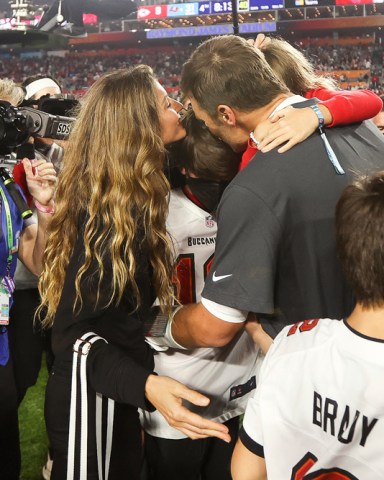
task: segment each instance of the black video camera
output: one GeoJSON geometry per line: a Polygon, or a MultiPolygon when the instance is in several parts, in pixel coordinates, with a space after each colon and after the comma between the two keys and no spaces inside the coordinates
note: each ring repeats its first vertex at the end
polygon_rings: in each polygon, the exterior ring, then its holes
{"type": "Polygon", "coordinates": [[[57,94],[55,95],[47,94],[36,100],[32,99],[22,101],[21,107],[33,107],[40,111],[55,115],[70,117],[76,116],[74,113],[79,106],[79,102],[75,95],[71,94],[57,94]]]}
{"type": "Polygon", "coordinates": [[[55,115],[32,108],[28,107],[15,107],[4,101],[0,101],[0,146],[8,148],[16,147],[22,144],[27,140],[29,136],[43,137],[61,140],[66,139],[70,133],[75,118],[55,115]]]}

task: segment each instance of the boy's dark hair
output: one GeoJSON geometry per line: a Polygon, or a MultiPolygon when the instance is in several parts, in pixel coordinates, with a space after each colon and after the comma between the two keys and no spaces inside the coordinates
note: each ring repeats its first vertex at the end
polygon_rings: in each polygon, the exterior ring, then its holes
{"type": "Polygon", "coordinates": [[[336,212],[337,249],[348,281],[353,289],[358,303],[365,308],[375,308],[384,306],[384,174],[384,170],[371,176],[359,179],[345,189],[337,205],[336,212]]]}
{"type": "Polygon", "coordinates": [[[241,158],[241,154],[235,152],[226,144],[216,137],[211,134],[201,121],[196,118],[192,110],[189,110],[183,119],[183,123],[187,131],[187,136],[179,145],[177,149],[177,163],[179,168],[185,168],[188,173],[193,173],[197,177],[205,180],[220,181],[230,181],[237,173],[241,158]]]}

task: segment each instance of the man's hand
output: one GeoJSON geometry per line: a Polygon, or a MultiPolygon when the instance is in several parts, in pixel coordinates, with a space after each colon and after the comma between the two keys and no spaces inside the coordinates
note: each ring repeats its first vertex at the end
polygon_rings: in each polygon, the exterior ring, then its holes
{"type": "Polygon", "coordinates": [[[53,166],[53,164],[44,160],[31,160],[24,158],[22,162],[26,173],[26,178],[28,189],[33,198],[38,201],[42,205],[47,206],[51,204],[53,200],[57,181],[56,172],[53,166]]]}
{"type": "Polygon", "coordinates": [[[224,441],[229,443],[231,439],[226,426],[216,422],[204,418],[197,414],[193,413],[183,406],[182,401],[186,400],[191,403],[198,406],[206,406],[210,403],[208,398],[195,391],[190,389],[181,383],[168,377],[162,376],[150,375],[147,380],[145,387],[145,393],[147,398],[152,404],[165,418],[170,426],[179,430],[192,439],[198,439],[210,437],[216,437],[224,441]]]}

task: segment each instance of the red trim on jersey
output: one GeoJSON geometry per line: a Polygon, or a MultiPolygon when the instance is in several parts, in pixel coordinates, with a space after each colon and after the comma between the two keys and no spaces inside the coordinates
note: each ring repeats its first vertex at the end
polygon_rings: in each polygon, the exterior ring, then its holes
{"type": "Polygon", "coordinates": [[[208,211],[204,205],[200,201],[188,188],[184,186],[182,189],[187,198],[199,207],[206,211],[208,211]]]}

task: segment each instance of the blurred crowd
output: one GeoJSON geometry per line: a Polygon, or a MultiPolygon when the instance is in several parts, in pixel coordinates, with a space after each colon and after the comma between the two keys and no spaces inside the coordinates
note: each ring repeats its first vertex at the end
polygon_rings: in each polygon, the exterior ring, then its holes
{"type": "MultiPolygon", "coordinates": [[[[105,72],[141,63],[150,65],[154,70],[157,77],[170,94],[176,98],[179,94],[178,86],[180,81],[181,67],[195,49],[193,45],[181,47],[155,47],[141,51],[139,49],[123,51],[108,51],[108,55],[104,52],[81,53],[71,52],[64,56],[45,55],[25,58],[20,59],[13,56],[0,59],[0,78],[9,78],[22,83],[29,75],[38,73],[51,76],[59,80],[64,91],[81,93],[87,89],[105,72]]],[[[343,83],[342,87],[347,89],[362,88],[370,88],[380,95],[383,91],[382,82],[382,72],[384,48],[380,45],[309,45],[302,49],[304,54],[308,55],[317,70],[327,75],[331,75],[335,71],[346,71],[338,75],[337,79],[343,83]],[[348,71],[361,71],[358,76],[352,77],[359,82],[348,83],[348,71]]]]}
{"type": "Polygon", "coordinates": [[[376,67],[382,69],[383,61],[383,55],[384,51],[381,45],[342,45],[338,46],[334,45],[309,45],[305,50],[308,55],[315,61],[318,69],[323,71],[344,70],[349,70],[370,69],[376,67]]]}

